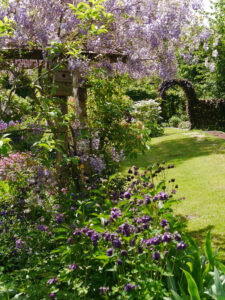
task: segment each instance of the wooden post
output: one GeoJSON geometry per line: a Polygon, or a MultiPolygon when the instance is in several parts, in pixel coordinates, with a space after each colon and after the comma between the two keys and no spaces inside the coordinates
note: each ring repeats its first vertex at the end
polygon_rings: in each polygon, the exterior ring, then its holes
{"type": "Polygon", "coordinates": [[[87,110],[86,106],[87,98],[87,92],[86,87],[83,87],[82,84],[82,78],[79,70],[77,70],[73,72],[73,94],[75,102],[76,108],[76,112],[78,117],[82,124],[82,126],[87,127],[85,126],[87,123],[87,110]]]}

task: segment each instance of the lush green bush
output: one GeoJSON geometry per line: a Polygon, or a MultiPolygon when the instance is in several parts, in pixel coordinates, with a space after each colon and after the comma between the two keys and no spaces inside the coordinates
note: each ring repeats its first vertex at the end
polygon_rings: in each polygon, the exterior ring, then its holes
{"type": "MultiPolygon", "coordinates": [[[[192,239],[184,233],[184,224],[174,214],[171,208],[172,203],[176,202],[176,184],[174,179],[166,181],[165,170],[174,166],[158,165],[142,172],[135,166],[129,170],[126,179],[118,178],[114,175],[107,180],[88,181],[79,193],[74,193],[74,188],[57,190],[57,186],[46,191],[46,182],[53,183],[49,173],[36,164],[30,155],[18,154],[8,158],[17,162],[12,164],[7,161],[10,168],[5,167],[4,181],[0,184],[1,198],[1,219],[0,230],[1,244],[0,248],[1,258],[0,280],[1,284],[0,295],[1,299],[74,299],[188,299],[216,299],[220,294],[222,298],[223,274],[224,267],[215,258],[211,248],[210,235],[207,236],[205,251],[207,256],[201,258],[199,250],[192,239]]],[[[6,167],[5,161],[1,163],[6,167]]]]}
{"type": "Polygon", "coordinates": [[[159,136],[163,134],[163,129],[160,123],[162,119],[161,114],[161,110],[160,103],[156,101],[151,99],[149,99],[140,101],[134,103],[133,108],[131,114],[135,119],[136,120],[140,121],[139,125],[140,127],[143,122],[143,125],[147,127],[150,131],[151,138],[152,137],[159,136]]]}
{"type": "Polygon", "coordinates": [[[169,123],[168,121],[169,126],[174,127],[178,127],[181,121],[181,119],[177,116],[173,116],[169,119],[169,123]]]}
{"type": "Polygon", "coordinates": [[[149,141],[149,130],[144,127],[140,127],[131,117],[132,106],[133,102],[124,93],[120,86],[121,78],[116,76],[113,78],[103,77],[99,76],[99,77],[94,76],[89,79],[89,87],[88,110],[88,121],[90,128],[96,131],[100,139],[100,149],[105,150],[105,154],[109,153],[109,148],[114,147],[119,156],[122,150],[125,156],[136,155],[138,150],[144,151],[149,141]]]}

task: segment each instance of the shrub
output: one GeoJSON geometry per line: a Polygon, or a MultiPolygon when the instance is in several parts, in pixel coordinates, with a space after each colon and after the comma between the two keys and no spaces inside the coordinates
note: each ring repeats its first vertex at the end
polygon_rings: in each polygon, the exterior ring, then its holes
{"type": "Polygon", "coordinates": [[[144,100],[134,103],[133,107],[133,111],[131,113],[132,116],[137,120],[144,123],[143,124],[150,130],[150,135],[153,136],[159,136],[163,134],[163,129],[161,125],[160,124],[161,118],[160,113],[161,115],[161,109],[160,105],[157,101],[150,99],[148,100],[144,100]]]}
{"type": "Polygon", "coordinates": [[[89,80],[90,89],[89,89],[88,112],[88,121],[91,128],[97,132],[100,140],[100,148],[106,157],[110,151],[116,152],[119,156],[122,150],[125,156],[134,155],[140,150],[143,151],[148,148],[146,147],[149,140],[149,132],[146,128],[138,126],[136,122],[132,122],[130,112],[132,109],[132,101],[124,93],[120,87],[120,78],[116,77],[112,78],[90,77],[89,80]]]}
{"type": "Polygon", "coordinates": [[[180,122],[181,122],[181,119],[177,116],[172,116],[169,120],[169,126],[174,127],[178,127],[180,122]]]}
{"type": "MultiPolygon", "coordinates": [[[[210,234],[206,238],[206,258],[201,259],[199,250],[193,241],[184,232],[184,224],[174,214],[170,206],[179,199],[174,199],[177,187],[174,178],[169,181],[169,189],[165,177],[165,170],[174,166],[167,166],[163,163],[142,172],[135,166],[128,170],[128,174],[125,179],[112,176],[107,180],[88,182],[79,193],[74,194],[72,185],[70,190],[64,188],[57,193],[46,195],[44,185],[38,182],[20,181],[12,181],[14,186],[4,181],[0,184],[1,197],[0,208],[1,212],[0,235],[1,240],[0,251],[0,260],[2,267],[0,271],[1,290],[0,297],[14,299],[83,299],[166,299],[193,296],[194,291],[189,287],[195,285],[201,297],[207,298],[209,294],[215,297],[220,293],[213,287],[214,283],[222,285],[224,274],[219,270],[224,267],[216,261],[211,249],[210,234]],[[30,182],[32,189],[21,186],[21,182],[30,182]],[[33,202],[32,188],[35,192],[40,201],[33,202]]],[[[21,176],[26,179],[26,167],[21,172],[21,176]]]]}

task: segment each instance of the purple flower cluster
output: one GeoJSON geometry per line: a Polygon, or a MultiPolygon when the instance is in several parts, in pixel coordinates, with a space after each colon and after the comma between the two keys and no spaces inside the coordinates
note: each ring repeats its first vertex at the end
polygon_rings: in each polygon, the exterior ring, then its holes
{"type": "Polygon", "coordinates": [[[161,192],[153,197],[153,202],[157,202],[155,201],[160,200],[164,201],[168,199],[169,197],[167,193],[162,191],[161,192]]]}
{"type": "Polygon", "coordinates": [[[177,246],[177,250],[183,250],[187,248],[187,244],[185,244],[182,240],[177,246]]]}
{"type": "Polygon", "coordinates": [[[129,292],[138,287],[137,285],[130,284],[126,284],[125,287],[125,291],[128,292],[129,292]]]}
{"type": "Polygon", "coordinates": [[[132,234],[131,233],[135,232],[135,228],[136,229],[134,225],[129,225],[129,224],[125,222],[125,223],[120,226],[118,230],[118,232],[119,232],[124,236],[128,237],[132,234]]]}
{"type": "Polygon", "coordinates": [[[115,207],[111,209],[110,219],[111,223],[114,219],[115,220],[122,215],[120,209],[119,209],[115,207]]]}
{"type": "MultiPolygon", "coordinates": [[[[74,236],[81,236],[83,234],[89,237],[90,238],[93,245],[93,246],[97,246],[98,244],[98,240],[100,239],[100,235],[97,231],[90,229],[86,227],[81,229],[76,229],[73,233],[74,236]]],[[[71,244],[71,241],[70,242],[71,244]]]]}
{"type": "Polygon", "coordinates": [[[163,228],[168,225],[168,221],[164,219],[162,219],[161,222],[161,227],[163,228]]]}

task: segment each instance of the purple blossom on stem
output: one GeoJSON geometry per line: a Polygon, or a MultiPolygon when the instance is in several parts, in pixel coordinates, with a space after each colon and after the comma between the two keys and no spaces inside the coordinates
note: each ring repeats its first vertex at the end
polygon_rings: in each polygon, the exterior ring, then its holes
{"type": "Polygon", "coordinates": [[[110,256],[108,257],[112,256],[113,252],[113,250],[114,249],[110,248],[106,251],[107,256],[110,256]]]}
{"type": "Polygon", "coordinates": [[[177,250],[183,250],[187,248],[187,244],[185,244],[182,240],[177,246],[177,250]]]}
{"type": "Polygon", "coordinates": [[[161,222],[161,227],[163,228],[168,225],[168,221],[166,219],[162,219],[161,222]]]}
{"type": "Polygon", "coordinates": [[[126,255],[127,257],[127,251],[125,250],[121,250],[121,255],[125,257],[126,255]]]}
{"type": "Polygon", "coordinates": [[[170,242],[172,239],[172,235],[169,233],[165,232],[162,238],[162,241],[165,242],[170,242]]]}
{"type": "Polygon", "coordinates": [[[175,232],[174,233],[174,239],[177,241],[181,241],[181,236],[177,231],[175,232]]]}
{"type": "Polygon", "coordinates": [[[157,252],[153,253],[152,257],[153,257],[154,260],[159,260],[160,258],[160,253],[156,251],[157,252]]]}
{"type": "Polygon", "coordinates": [[[151,203],[151,196],[150,195],[146,195],[145,200],[146,205],[151,203]]]}
{"type": "Polygon", "coordinates": [[[128,285],[125,285],[125,291],[128,292],[132,291],[133,289],[137,288],[137,285],[130,284],[126,284],[128,285]]]}

